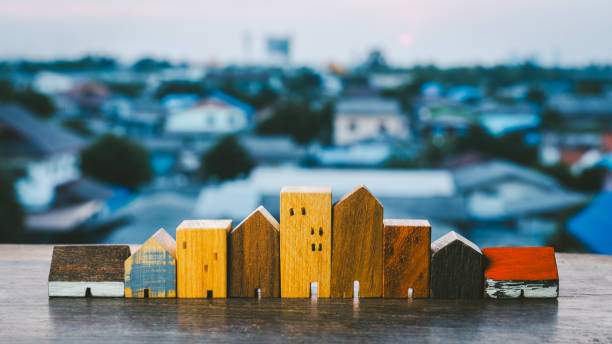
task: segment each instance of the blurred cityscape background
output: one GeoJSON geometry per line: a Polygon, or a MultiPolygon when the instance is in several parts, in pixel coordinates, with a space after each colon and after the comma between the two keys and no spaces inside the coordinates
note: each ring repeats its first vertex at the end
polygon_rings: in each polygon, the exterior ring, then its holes
{"type": "Polygon", "coordinates": [[[178,10],[160,2],[112,2],[61,0],[54,7],[39,0],[26,1],[2,0],[0,12],[0,243],[142,243],[161,226],[172,232],[184,218],[229,218],[238,223],[261,203],[278,218],[280,188],[285,185],[330,185],[335,199],[363,183],[382,201],[386,218],[427,218],[432,224],[432,240],[453,229],[481,246],[554,246],[558,251],[612,254],[612,51],[607,41],[612,31],[607,18],[612,4],[596,1],[566,5],[554,3],[552,8],[523,1],[493,5],[469,0],[462,9],[449,1],[420,2],[369,1],[302,4],[272,2],[256,7],[239,2],[222,5],[218,14],[214,3],[177,2],[178,10]],[[469,16],[463,22],[450,14],[469,16]]]}

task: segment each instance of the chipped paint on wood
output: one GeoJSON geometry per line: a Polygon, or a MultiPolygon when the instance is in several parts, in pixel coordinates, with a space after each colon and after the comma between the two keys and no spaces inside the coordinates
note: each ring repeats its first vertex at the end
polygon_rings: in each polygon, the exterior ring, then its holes
{"type": "Polygon", "coordinates": [[[173,254],[174,250],[163,247],[169,245],[176,246],[174,240],[161,228],[157,233],[141,246],[136,253],[135,253],[125,261],[125,296],[142,298],[147,297],[155,298],[176,297],[176,260],[173,254]]]}
{"type": "Polygon", "coordinates": [[[87,297],[87,290],[89,288],[90,296],[95,297],[124,297],[124,282],[64,282],[50,281],[48,287],[49,297],[87,297]]]}
{"type": "Polygon", "coordinates": [[[486,279],[485,284],[485,293],[488,298],[517,298],[521,297],[528,298],[554,298],[558,297],[559,289],[559,285],[558,280],[523,281],[498,281],[491,279],[486,279]]]}

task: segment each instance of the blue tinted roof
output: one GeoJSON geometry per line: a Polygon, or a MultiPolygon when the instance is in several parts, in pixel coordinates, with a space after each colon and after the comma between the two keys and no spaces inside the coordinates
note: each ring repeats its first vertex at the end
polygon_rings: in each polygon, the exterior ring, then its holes
{"type": "Polygon", "coordinates": [[[227,104],[237,107],[241,109],[250,117],[252,116],[255,110],[251,105],[244,102],[230,95],[218,90],[214,90],[209,93],[208,98],[213,98],[221,101],[227,104]]]}
{"type": "Polygon", "coordinates": [[[602,192],[582,211],[568,221],[567,225],[568,231],[583,243],[595,253],[604,254],[612,254],[612,216],[610,216],[612,208],[612,192],[602,192]]]}

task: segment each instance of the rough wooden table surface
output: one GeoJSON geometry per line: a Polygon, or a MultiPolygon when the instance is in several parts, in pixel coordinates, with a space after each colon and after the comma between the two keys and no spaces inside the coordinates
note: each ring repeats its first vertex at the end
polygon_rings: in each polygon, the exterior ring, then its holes
{"type": "Polygon", "coordinates": [[[361,299],[358,303],[351,300],[267,300],[239,299],[217,300],[177,299],[72,299],[47,297],[47,280],[52,246],[31,246],[1,245],[0,253],[0,343],[67,342],[72,343],[181,342],[328,342],[482,342],[497,343],[520,342],[585,342],[612,343],[612,256],[557,254],[560,279],[560,297],[556,300],[477,300],[473,301],[361,299]]]}

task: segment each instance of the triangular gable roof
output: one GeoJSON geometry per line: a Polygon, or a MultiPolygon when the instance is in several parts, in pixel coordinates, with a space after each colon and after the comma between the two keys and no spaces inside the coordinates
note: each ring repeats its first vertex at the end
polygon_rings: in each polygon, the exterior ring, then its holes
{"type": "Polygon", "coordinates": [[[365,185],[361,184],[356,187],[355,188],[344,195],[333,204],[334,206],[346,200],[360,192],[365,192],[368,194],[382,207],[381,203],[375,196],[365,185]]]}
{"type": "Polygon", "coordinates": [[[236,98],[230,95],[219,90],[215,90],[210,92],[207,99],[214,99],[233,106],[237,107],[241,109],[250,117],[254,114],[255,110],[251,105],[236,98]]]}
{"type": "Polygon", "coordinates": [[[85,140],[67,131],[49,124],[37,118],[29,112],[18,106],[14,105],[0,105],[0,123],[9,128],[27,141],[31,148],[31,152],[36,154],[45,155],[68,151],[77,151],[83,148],[86,144],[85,140]]]}
{"type": "Polygon", "coordinates": [[[458,241],[468,246],[477,252],[482,254],[480,248],[475,244],[466,238],[459,234],[454,231],[447,232],[448,233],[436,240],[431,244],[431,248],[432,254],[436,253],[445,247],[456,241],[458,241]]]}
{"type": "MultiPolygon", "coordinates": [[[[176,260],[176,241],[172,237],[164,228],[160,228],[145,244],[150,241],[154,240],[163,248],[176,260]]],[[[141,249],[139,248],[134,255],[136,255],[141,249]]]]}
{"type": "Polygon", "coordinates": [[[280,226],[279,222],[275,219],[273,215],[270,214],[264,206],[260,205],[232,230],[232,232],[239,228],[256,214],[258,213],[262,215],[272,226],[276,231],[280,232],[280,226]]]}

